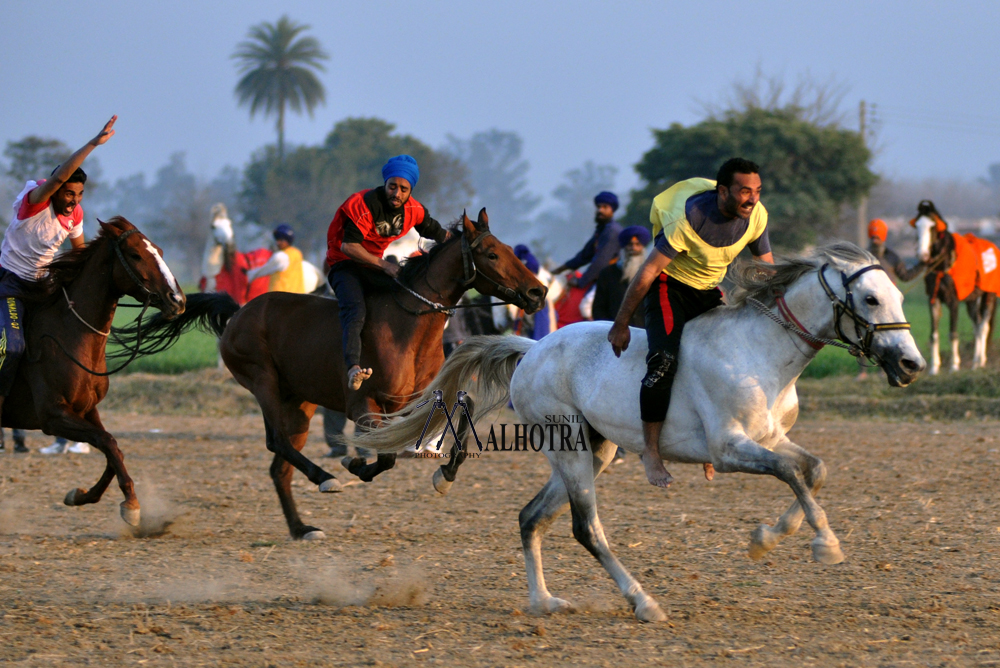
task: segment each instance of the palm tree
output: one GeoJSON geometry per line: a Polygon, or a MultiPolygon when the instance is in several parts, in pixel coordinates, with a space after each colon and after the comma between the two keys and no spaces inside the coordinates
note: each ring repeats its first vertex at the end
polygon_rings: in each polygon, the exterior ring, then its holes
{"type": "Polygon", "coordinates": [[[251,28],[247,40],[238,45],[232,57],[239,62],[239,72],[243,75],[234,90],[241,106],[249,104],[251,119],[259,109],[265,117],[277,113],[278,151],[279,160],[283,158],[284,146],[284,121],[286,105],[299,114],[304,106],[311,117],[317,104],[325,102],[325,91],[314,71],[324,71],[321,61],[329,58],[314,37],[297,37],[310,26],[293,23],[286,15],[280,18],[276,24],[265,22],[251,28]]]}

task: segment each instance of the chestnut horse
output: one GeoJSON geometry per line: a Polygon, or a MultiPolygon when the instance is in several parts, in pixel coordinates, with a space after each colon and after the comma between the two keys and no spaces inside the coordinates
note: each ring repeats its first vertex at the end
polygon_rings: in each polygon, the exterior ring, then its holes
{"type": "MultiPolygon", "coordinates": [[[[96,406],[105,397],[109,385],[105,352],[108,334],[120,298],[125,295],[159,309],[163,318],[173,318],[184,312],[185,296],[162,258],[160,250],[126,219],[117,217],[101,225],[101,234],[85,247],[62,254],[49,264],[47,277],[40,282],[37,292],[24,297],[26,308],[25,328],[26,352],[19,365],[12,390],[2,405],[2,426],[26,429],[42,429],[45,433],[91,444],[107,457],[105,473],[91,489],[74,489],[65,496],[65,505],[76,506],[98,502],[115,476],[125,498],[121,505],[121,515],[129,525],[139,526],[140,507],[115,438],[104,429],[96,406]]],[[[126,346],[139,341],[120,340],[126,346]]]]}
{"type": "MultiPolygon", "coordinates": [[[[356,391],[347,390],[338,304],[332,300],[309,295],[269,292],[240,308],[228,296],[217,294],[190,295],[186,314],[170,322],[157,315],[142,329],[168,346],[193,325],[209,327],[221,337],[220,350],[225,363],[239,383],[254,394],[264,415],[267,449],[275,453],[270,472],[293,539],[323,539],[322,530],[302,523],[291,492],[293,465],[323,492],[340,492],[340,482],[301,453],[317,405],[343,412],[362,429],[378,427],[379,415],[401,409],[431,381],[444,363],[442,336],[448,312],[469,288],[512,302],[533,314],[544,305],[546,289],[505,244],[490,233],[485,208],[475,224],[464,214],[451,231],[451,239],[404,263],[397,284],[380,272],[371,272],[366,298],[368,316],[362,334],[362,366],[373,368],[373,375],[356,391]]],[[[366,482],[394,465],[396,454],[382,454],[370,465],[362,459],[344,460],[350,471],[366,482]]],[[[453,460],[464,455],[453,450],[453,460]]]]}

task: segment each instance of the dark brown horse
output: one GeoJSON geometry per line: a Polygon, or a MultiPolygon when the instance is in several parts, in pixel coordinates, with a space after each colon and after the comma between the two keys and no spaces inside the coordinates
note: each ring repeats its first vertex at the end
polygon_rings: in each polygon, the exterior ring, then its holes
{"type": "MultiPolygon", "coordinates": [[[[401,409],[433,379],[444,362],[442,335],[448,315],[431,303],[446,307],[454,306],[469,288],[516,303],[529,312],[535,312],[543,306],[546,288],[489,229],[484,209],[475,225],[464,213],[448,241],[405,263],[398,278],[405,288],[391,282],[382,289],[368,289],[366,299],[368,316],[362,334],[362,366],[373,368],[373,375],[356,391],[347,390],[337,302],[309,295],[270,293],[253,300],[241,309],[226,295],[190,295],[187,312],[171,323],[155,317],[150,325],[152,336],[160,336],[167,345],[193,324],[208,325],[221,337],[221,356],[239,383],[254,394],[264,415],[267,448],[275,454],[270,471],[293,539],[322,539],[320,529],[302,523],[291,492],[293,465],[324,492],[340,491],[340,484],[330,474],[301,454],[317,404],[343,412],[363,429],[378,427],[379,415],[401,409]]],[[[361,458],[346,462],[350,471],[367,481],[395,464],[394,454],[382,454],[370,465],[361,458]]],[[[372,274],[372,281],[385,280],[383,274],[372,274]]]]}
{"type": "Polygon", "coordinates": [[[48,266],[49,274],[39,285],[37,293],[26,297],[25,337],[28,349],[21,361],[11,393],[2,404],[2,426],[42,430],[47,434],[92,444],[107,457],[106,471],[92,488],[71,490],[64,499],[69,506],[97,503],[115,476],[126,499],[121,503],[121,515],[128,524],[138,527],[141,510],[115,438],[103,428],[97,407],[108,391],[107,367],[105,355],[107,336],[120,298],[127,295],[159,309],[163,317],[172,318],[185,311],[185,298],[161,256],[161,251],[127,220],[119,217],[101,224],[101,234],[84,248],[64,253],[48,266]]]}

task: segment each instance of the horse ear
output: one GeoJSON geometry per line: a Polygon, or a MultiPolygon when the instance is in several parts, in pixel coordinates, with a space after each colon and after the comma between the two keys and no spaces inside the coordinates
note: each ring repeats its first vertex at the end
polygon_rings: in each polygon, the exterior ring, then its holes
{"type": "Polygon", "coordinates": [[[97,220],[102,230],[106,232],[111,230],[113,228],[110,224],[103,221],[98,218],[97,220]]]}
{"type": "Polygon", "coordinates": [[[488,229],[489,225],[489,221],[487,213],[485,207],[481,209],[478,215],[478,220],[476,225],[477,229],[488,229]]]}
{"type": "Polygon", "coordinates": [[[468,217],[465,210],[463,210],[462,219],[461,218],[462,225],[466,233],[467,233],[472,237],[477,228],[468,217]]]}

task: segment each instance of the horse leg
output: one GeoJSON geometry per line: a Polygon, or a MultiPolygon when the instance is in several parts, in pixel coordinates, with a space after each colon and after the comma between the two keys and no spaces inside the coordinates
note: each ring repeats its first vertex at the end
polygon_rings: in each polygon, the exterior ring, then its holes
{"type": "MultiPolygon", "coordinates": [[[[780,452],[767,450],[742,433],[732,433],[718,448],[720,456],[713,452],[713,465],[719,472],[738,472],[773,475],[791,487],[807,521],[817,534],[812,542],[813,558],[823,564],[837,564],[844,560],[844,556],[839,546],[839,541],[829,527],[826,515],[811,493],[804,471],[796,461],[795,456],[780,452]]],[[[710,451],[716,451],[710,444],[710,451]]]]}
{"type": "Polygon", "coordinates": [[[974,370],[982,367],[982,353],[983,329],[982,306],[983,294],[966,299],[965,303],[968,315],[974,326],[974,347],[973,358],[971,368],[974,370]]]}
{"type": "MultiPolygon", "coordinates": [[[[471,427],[463,411],[457,414],[459,426],[457,434],[459,440],[452,445],[448,463],[440,466],[434,473],[432,479],[433,486],[437,492],[443,495],[447,493],[455,479],[458,468],[464,462],[468,455],[468,448],[467,437],[471,427]]],[[[465,400],[469,408],[469,415],[474,416],[474,401],[467,396],[465,400]]]]}
{"type": "MultiPolygon", "coordinates": [[[[394,467],[396,459],[396,453],[378,453],[376,461],[369,464],[364,457],[353,457],[347,456],[343,458],[341,463],[349,472],[365,482],[370,482],[379,474],[394,467]]],[[[356,421],[355,426],[356,433],[360,430],[368,430],[376,427],[368,423],[356,421]]]]}
{"type": "MultiPolygon", "coordinates": [[[[284,458],[276,454],[270,467],[270,474],[280,501],[292,539],[317,540],[325,538],[324,533],[318,528],[304,524],[299,516],[291,488],[291,482],[294,473],[294,469],[284,458]]],[[[265,419],[266,438],[270,442],[275,439],[274,429],[265,419]]],[[[304,446],[306,439],[300,437],[293,440],[293,445],[299,449],[304,446]]]]}
{"type": "Polygon", "coordinates": [[[46,433],[54,434],[75,441],[81,441],[91,444],[105,455],[107,462],[106,468],[98,482],[89,490],[78,488],[70,491],[63,500],[66,505],[77,506],[98,502],[116,474],[125,499],[120,505],[120,512],[124,521],[132,526],[140,526],[140,506],[134,490],[134,484],[125,467],[123,454],[118,447],[116,439],[104,429],[96,408],[88,412],[85,419],[66,413],[45,420],[44,425],[46,433]]]}
{"type": "Polygon", "coordinates": [[[950,340],[951,348],[950,371],[954,372],[960,370],[959,336],[958,332],[960,309],[960,305],[955,295],[950,295],[948,304],[949,310],[950,320],[949,324],[950,328],[950,340]]]}
{"type": "MultiPolygon", "coordinates": [[[[539,493],[523,508],[519,515],[519,523],[528,581],[530,609],[537,614],[554,612],[571,609],[572,605],[567,601],[552,596],[547,589],[544,578],[541,551],[542,537],[554,520],[564,513],[569,507],[569,498],[563,480],[554,467],[550,478],[539,493]]],[[[595,432],[591,432],[591,448],[593,459],[593,469],[598,475],[607,468],[613,458],[616,446],[608,447],[604,438],[595,432]]]]}
{"type": "MultiPolygon", "coordinates": [[[[776,547],[785,537],[795,534],[800,527],[805,515],[801,505],[796,499],[773,527],[763,523],[752,533],[748,554],[751,559],[758,560],[776,547]]],[[[785,454],[793,458],[801,469],[807,486],[815,498],[825,482],[827,471],[825,464],[819,459],[791,441],[786,440],[775,446],[774,452],[785,454]]]]}
{"type": "Polygon", "coordinates": [[[334,492],[341,491],[341,486],[334,476],[314,463],[299,451],[293,444],[293,439],[300,436],[304,439],[308,436],[309,424],[316,408],[315,404],[292,400],[282,401],[276,383],[265,383],[258,380],[254,387],[254,394],[262,410],[265,421],[271,425],[271,436],[266,443],[268,450],[283,458],[302,473],[314,484],[318,485],[321,492],[334,492]]]}
{"type": "Polygon", "coordinates": [[[942,311],[940,301],[932,294],[932,301],[930,305],[931,329],[930,347],[931,361],[929,371],[930,375],[936,375],[940,372],[941,360],[939,345],[939,324],[942,311]]]}

